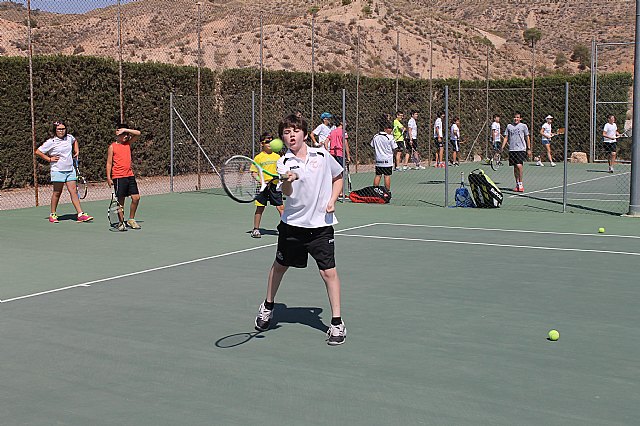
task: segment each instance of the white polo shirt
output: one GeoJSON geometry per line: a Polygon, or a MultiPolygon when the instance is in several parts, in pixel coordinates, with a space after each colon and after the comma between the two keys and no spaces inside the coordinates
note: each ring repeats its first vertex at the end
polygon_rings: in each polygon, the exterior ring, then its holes
{"type": "Polygon", "coordinates": [[[443,136],[442,119],[439,117],[435,119],[433,135],[435,139],[444,137],[443,136]]]}
{"type": "Polygon", "coordinates": [[[51,171],[58,172],[73,170],[73,146],[76,139],[71,134],[67,134],[64,138],[53,137],[45,142],[38,148],[41,152],[50,156],[59,156],[59,161],[51,163],[51,171]]]}
{"type": "Polygon", "coordinates": [[[295,156],[291,151],[287,151],[277,162],[277,170],[279,174],[285,174],[288,170],[298,174],[299,179],[292,183],[293,192],[286,200],[281,220],[289,225],[306,228],[316,228],[334,225],[338,223],[334,213],[327,213],[326,208],[332,194],[333,179],[341,174],[343,169],[337,161],[322,147],[317,148],[307,147],[307,154],[306,159],[301,159],[295,156]]]}

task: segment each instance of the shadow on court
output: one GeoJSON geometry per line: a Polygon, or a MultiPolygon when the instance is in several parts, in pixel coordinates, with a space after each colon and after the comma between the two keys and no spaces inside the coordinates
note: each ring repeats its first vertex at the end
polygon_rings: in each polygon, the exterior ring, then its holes
{"type": "MultiPolygon", "coordinates": [[[[269,331],[279,329],[283,323],[296,324],[301,324],[325,332],[328,330],[328,326],[324,324],[320,318],[323,309],[318,307],[287,307],[287,305],[276,302],[271,326],[269,331]]],[[[250,332],[241,332],[222,337],[215,342],[215,346],[219,348],[232,348],[247,343],[255,338],[264,338],[263,332],[255,331],[250,332]]]]}

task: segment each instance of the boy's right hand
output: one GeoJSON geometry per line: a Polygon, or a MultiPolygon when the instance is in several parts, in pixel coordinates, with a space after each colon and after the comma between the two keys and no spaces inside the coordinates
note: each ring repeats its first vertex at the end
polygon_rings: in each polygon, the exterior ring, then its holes
{"type": "Polygon", "coordinates": [[[113,184],[113,182],[111,178],[107,178],[107,182],[109,187],[111,187],[113,184]]]}
{"type": "Polygon", "coordinates": [[[59,156],[50,156],[49,162],[52,163],[50,162],[55,162],[59,161],[59,156]]]}

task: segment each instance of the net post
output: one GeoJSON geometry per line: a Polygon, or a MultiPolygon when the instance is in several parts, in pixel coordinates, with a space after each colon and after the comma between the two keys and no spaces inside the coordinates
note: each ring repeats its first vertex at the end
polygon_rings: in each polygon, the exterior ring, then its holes
{"type": "Polygon", "coordinates": [[[569,110],[568,106],[569,102],[569,83],[565,81],[565,97],[564,120],[564,126],[565,130],[564,137],[564,141],[563,178],[563,213],[566,213],[567,199],[568,172],[567,162],[568,148],[568,118],[569,110]]]}
{"type": "Polygon", "coordinates": [[[445,167],[445,203],[444,207],[448,207],[449,203],[448,190],[448,175],[449,167],[448,169],[449,153],[449,87],[450,86],[446,85],[444,98],[445,104],[445,123],[443,126],[443,131],[445,146],[445,157],[444,161],[445,167]]]}
{"type": "Polygon", "coordinates": [[[635,217],[640,217],[640,171],[638,167],[640,163],[640,133],[637,126],[640,121],[640,26],[640,0],[636,0],[635,44],[634,49],[634,73],[633,96],[633,118],[632,141],[632,157],[630,183],[630,193],[629,210],[626,216],[635,217]]]}
{"type": "Polygon", "coordinates": [[[170,92],[170,192],[174,192],[174,128],[173,123],[174,119],[173,114],[174,109],[173,104],[173,100],[174,96],[173,92],[170,92]]]}

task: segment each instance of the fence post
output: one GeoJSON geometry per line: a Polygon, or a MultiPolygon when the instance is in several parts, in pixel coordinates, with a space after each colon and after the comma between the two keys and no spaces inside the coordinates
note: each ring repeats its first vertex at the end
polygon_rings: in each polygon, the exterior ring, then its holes
{"type": "Polygon", "coordinates": [[[343,168],[343,196],[342,201],[344,201],[347,195],[348,186],[347,185],[349,178],[349,172],[347,162],[346,137],[345,139],[347,123],[346,116],[346,89],[343,88],[342,91],[342,134],[343,154],[342,158],[343,160],[341,165],[343,168]]]}
{"type": "Polygon", "coordinates": [[[564,120],[564,126],[565,130],[564,139],[564,155],[563,168],[564,166],[563,175],[563,213],[566,213],[567,199],[568,172],[568,162],[567,158],[568,152],[568,132],[569,134],[568,124],[569,120],[568,119],[569,110],[568,106],[569,102],[569,83],[565,81],[565,97],[564,120]]]}
{"type": "Polygon", "coordinates": [[[28,49],[29,71],[30,102],[31,125],[32,141],[32,151],[33,173],[34,185],[35,207],[39,206],[38,168],[38,164],[35,153],[37,148],[36,147],[35,114],[33,79],[33,64],[32,59],[33,53],[31,31],[31,7],[30,0],[27,0],[27,17],[28,49]]]}
{"type": "Polygon", "coordinates": [[[174,130],[173,121],[174,123],[173,114],[174,110],[173,103],[174,94],[171,91],[170,96],[170,192],[174,192],[174,130]]]}
{"type": "Polygon", "coordinates": [[[445,143],[445,186],[445,206],[443,207],[448,207],[449,203],[448,196],[448,171],[449,149],[449,87],[448,84],[445,88],[445,94],[444,98],[445,104],[445,123],[442,129],[445,137],[444,139],[445,143]]]}
{"type": "Polygon", "coordinates": [[[636,0],[636,11],[634,59],[634,74],[633,97],[633,117],[632,142],[632,157],[630,183],[630,199],[628,216],[640,217],[640,170],[637,169],[640,162],[640,133],[637,126],[640,121],[640,38],[640,5],[640,0],[636,0]]]}
{"type": "Polygon", "coordinates": [[[256,154],[255,153],[255,146],[256,148],[255,139],[256,132],[255,117],[256,113],[255,108],[255,91],[252,91],[252,112],[251,116],[252,126],[252,158],[255,158],[256,154]]]}

